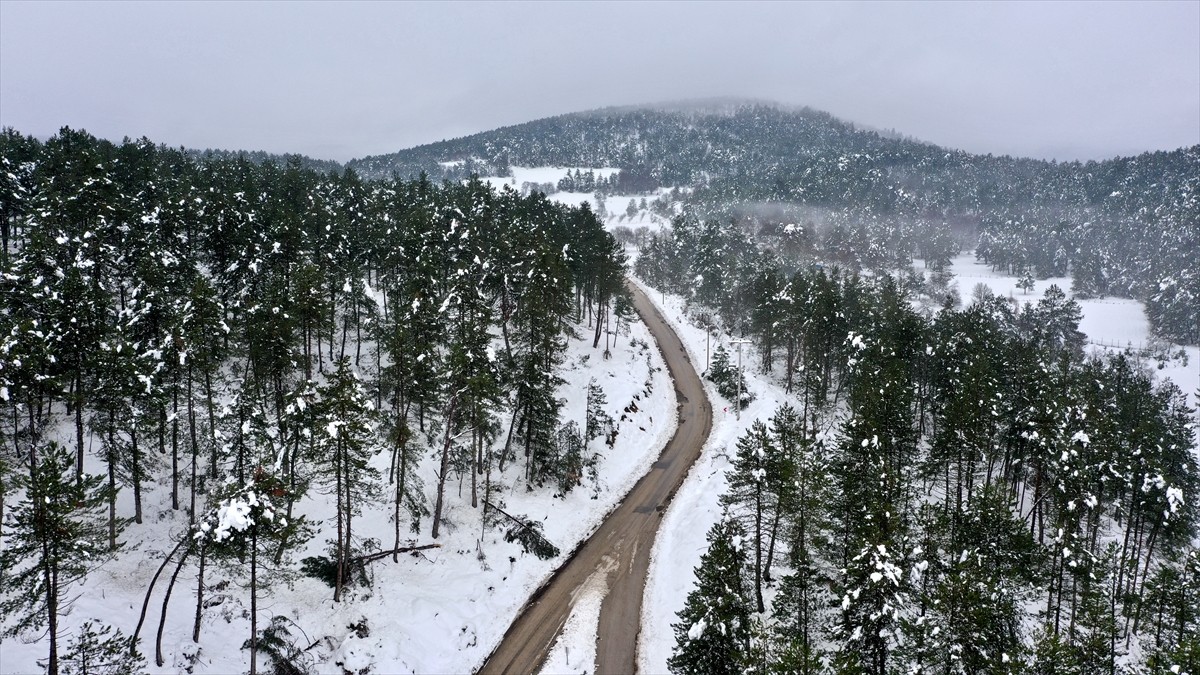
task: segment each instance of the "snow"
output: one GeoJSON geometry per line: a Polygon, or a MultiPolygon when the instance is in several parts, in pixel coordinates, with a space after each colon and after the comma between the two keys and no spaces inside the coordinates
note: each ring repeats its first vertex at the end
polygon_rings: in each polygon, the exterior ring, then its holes
{"type": "MultiPolygon", "coordinates": [[[[351,589],[342,603],[332,603],[332,590],[317,580],[302,576],[291,584],[279,583],[261,593],[259,625],[264,627],[273,615],[287,616],[303,629],[300,647],[312,645],[318,673],[341,673],[341,667],[371,667],[373,672],[471,672],[491,651],[527,599],[648,469],[674,429],[674,392],[656,349],[634,348],[631,338],[653,344],[647,330],[638,322],[629,336],[620,336],[609,361],[590,346],[589,330],[570,342],[560,395],[566,399],[562,420],[584,421],[588,380],[595,378],[606,389],[607,411],[616,421],[645,384],[647,353],[658,370],[650,375],[654,394],[641,398],[635,419],[622,421],[615,448],[592,442],[603,458],[596,490],[587,483],[561,499],[550,488],[527,492],[514,467],[502,479],[506,510],[544,524],[546,536],[564,552],[552,561],[542,561],[503,541],[501,529],[480,530],[479,516],[450,484],[441,547],[372,563],[373,587],[351,589]],[[371,633],[365,637],[348,627],[365,619],[371,633]]],[[[748,387],[756,397],[739,419],[706,381],[716,418],[708,444],[665,513],[652,556],[646,588],[638,660],[641,672],[664,672],[675,639],[670,628],[694,584],[693,571],[706,549],[706,533],[718,519],[731,448],[755,419],[768,419],[786,398],[781,389],[747,368],[748,387]]],[[[127,529],[125,553],[68,591],[80,596],[63,620],[63,638],[88,619],[99,618],[132,635],[149,580],[186,527],[186,514],[169,510],[169,487],[148,484],[146,523],[127,529]]],[[[222,590],[223,570],[211,569],[207,579],[210,588],[199,647],[190,641],[196,569],[191,561],[180,575],[166,619],[163,667],[150,666],[151,673],[220,673],[245,671],[248,652],[238,649],[248,635],[248,593],[234,582],[222,590]]],[[[589,672],[595,660],[595,638],[604,574],[581,591],[543,672],[589,672]]],[[[1119,299],[1081,299],[1082,327],[1094,349],[1145,344],[1150,333],[1140,303],[1119,299]]],[[[1070,279],[1040,280],[1029,295],[1016,288],[1016,278],[999,275],[967,255],[954,259],[952,270],[965,303],[977,282],[1019,302],[1036,302],[1052,282],[1070,293],[1070,279]]],[[[694,364],[704,363],[706,332],[685,320],[682,298],[647,289],[683,342],[694,364]]],[[[29,672],[45,654],[43,641],[6,640],[1,647],[0,673],[29,672]]],[[[1187,347],[1188,365],[1170,361],[1158,373],[1179,383],[1195,407],[1195,386],[1200,380],[1200,348],[1187,347]]],[[[357,523],[358,534],[391,544],[388,506],[367,507],[357,523]]],[[[323,527],[300,556],[322,554],[331,506],[316,495],[298,508],[323,527]]],[[[151,656],[165,579],[160,579],[142,635],[143,652],[151,656]]],[[[249,503],[228,503],[219,520],[236,531],[249,503]]],[[[1181,507],[1178,488],[1156,484],[1147,488],[1165,489],[1169,512],[1181,507]]],[[[420,468],[429,494],[435,487],[433,462],[427,459],[420,468]]],[[[132,515],[132,491],[123,490],[117,505],[121,515],[132,515]]],[[[411,543],[429,544],[427,518],[411,543]]],[[[517,181],[544,181],[539,173],[518,174],[517,181]]],[[[72,430],[67,422],[57,432],[68,445],[72,430]]],[[[103,465],[89,456],[89,472],[101,473],[103,465]]],[[[376,457],[376,467],[386,469],[387,457],[376,457]]]]}
{"type": "MultiPolygon", "coordinates": [[[[654,546],[646,588],[637,666],[641,672],[664,672],[675,642],[671,627],[694,585],[694,570],[707,548],[706,533],[722,514],[718,499],[725,489],[725,474],[730,465],[729,456],[737,439],[755,419],[768,419],[787,398],[781,389],[758,374],[754,368],[746,368],[747,385],[757,397],[742,414],[741,422],[723,409],[730,405],[717,394],[711,383],[704,381],[715,412],[712,434],[702,454],[664,514],[659,536],[654,546]]],[[[1149,326],[1141,302],[1118,298],[1078,299],[1083,314],[1079,329],[1087,335],[1091,350],[1120,350],[1127,346],[1144,347],[1150,340],[1149,326]]],[[[1070,278],[1038,280],[1033,292],[1027,294],[1016,286],[1018,279],[993,272],[988,265],[977,262],[971,253],[954,258],[951,268],[963,302],[969,304],[973,288],[981,282],[999,297],[1010,297],[1021,303],[1038,302],[1052,283],[1071,295],[1070,278]]],[[[686,321],[683,298],[646,288],[648,296],[660,304],[664,318],[672,325],[687,348],[694,364],[704,363],[705,330],[686,321]]],[[[1157,376],[1174,380],[1186,392],[1189,406],[1195,409],[1200,381],[1200,347],[1186,346],[1187,364],[1175,359],[1158,369],[1157,376]]],[[[898,578],[900,570],[884,567],[870,576],[875,580],[898,578]]],[[[1178,489],[1167,487],[1168,513],[1180,507],[1178,489]]],[[[852,334],[846,339],[859,348],[861,337],[852,334]]],[[[1074,440],[1087,444],[1091,438],[1079,433],[1074,440]]],[[[827,436],[830,430],[818,430],[818,437],[827,436]]],[[[1194,450],[1200,459],[1200,446],[1194,450]]]]}
{"type": "MultiPolygon", "coordinates": [[[[558,181],[568,174],[578,171],[584,175],[592,171],[597,178],[606,178],[619,172],[620,168],[606,167],[525,167],[511,166],[511,176],[504,177],[490,176],[479,179],[497,189],[506,186],[519,191],[525,183],[545,184],[550,183],[557,185],[558,181]]],[[[645,226],[655,231],[665,229],[669,223],[658,215],[652,214],[647,210],[641,210],[631,218],[627,217],[626,212],[631,201],[641,202],[644,198],[648,203],[671,191],[671,187],[662,187],[652,193],[632,195],[609,195],[604,198],[605,211],[608,215],[604,223],[608,229],[620,226],[635,228],[645,226]]],[[[583,203],[589,204],[593,211],[599,212],[599,204],[594,193],[580,192],[555,192],[546,196],[550,200],[570,206],[577,206],[583,203]]]]}
{"type": "MultiPolygon", "coordinates": [[[[1100,298],[1076,299],[1083,313],[1078,330],[1087,335],[1091,349],[1116,352],[1129,347],[1136,349],[1145,348],[1151,341],[1150,327],[1141,302],[1132,299],[1107,297],[1100,298]]],[[[984,284],[998,297],[1011,298],[1022,304],[1038,302],[1051,285],[1056,285],[1069,296],[1072,296],[1070,277],[1049,278],[1037,281],[1033,292],[1027,294],[1016,286],[1018,279],[992,270],[989,265],[977,261],[973,252],[954,257],[950,268],[964,303],[969,303],[973,289],[978,284],[984,284]]],[[[1200,387],[1200,347],[1174,345],[1175,350],[1183,349],[1187,357],[1186,364],[1177,359],[1156,367],[1158,377],[1170,379],[1180,386],[1187,398],[1188,406],[1195,409],[1198,402],[1195,394],[1200,387]]],[[[918,262],[915,269],[921,270],[922,265],[918,262]]],[[[1200,458],[1200,447],[1196,454],[1200,458]]]]}
{"type": "Polygon", "coordinates": [[[215,541],[222,541],[231,536],[231,530],[242,532],[254,524],[250,515],[253,507],[257,505],[256,494],[250,490],[246,494],[247,499],[234,498],[227,501],[218,511],[218,522],[214,532],[215,541]]]}
{"type": "MultiPolygon", "coordinates": [[[[557,185],[558,181],[568,174],[578,171],[584,174],[591,172],[595,173],[596,178],[606,178],[619,172],[620,168],[606,167],[600,168],[590,167],[528,167],[510,166],[511,177],[481,177],[480,180],[499,190],[504,185],[519,190],[524,183],[552,183],[557,185]]],[[[585,194],[585,199],[591,196],[585,194]]]]}
{"type": "Polygon", "coordinates": [[[608,591],[607,577],[617,561],[612,560],[610,565],[598,569],[581,588],[576,591],[570,614],[549,652],[540,672],[543,675],[584,675],[593,672],[595,665],[599,618],[602,602],[608,591]]]}
{"type": "MultiPolygon", "coordinates": [[[[663,515],[663,521],[652,551],[643,604],[643,612],[638,647],[638,671],[650,673],[667,672],[667,661],[674,646],[674,633],[669,627],[678,621],[677,615],[694,585],[694,571],[707,547],[707,533],[722,513],[718,499],[725,489],[725,473],[730,467],[730,456],[736,441],[756,419],[768,420],[787,397],[781,388],[757,375],[754,368],[746,368],[747,389],[756,396],[738,420],[732,405],[718,394],[710,381],[703,380],[714,411],[712,431],[701,455],[663,515]]],[[[705,364],[706,336],[704,329],[686,321],[681,296],[662,293],[635,280],[659,306],[663,317],[679,335],[694,365],[705,364]]],[[[709,356],[720,343],[728,351],[736,350],[728,339],[720,338],[709,343],[709,356]]],[[[745,364],[753,361],[752,348],[744,354],[745,364]]]]}
{"type": "MultiPolygon", "coordinates": [[[[332,602],[333,589],[318,580],[302,575],[289,582],[264,567],[259,577],[272,584],[259,592],[259,629],[277,615],[293,620],[299,629],[291,631],[300,648],[308,647],[316,672],[342,674],[342,667],[370,666],[373,673],[462,673],[475,671],[494,648],[527,600],[645,473],[675,429],[673,386],[646,326],[636,321],[611,346],[611,360],[591,348],[591,330],[581,325],[578,338],[570,338],[561,376],[562,422],[574,420],[583,426],[588,381],[595,378],[607,394],[606,410],[620,430],[612,449],[599,437],[589,447],[601,455],[596,487],[586,481],[564,498],[553,497],[553,487],[525,489],[520,462],[497,477],[505,510],[543,524],[545,536],[563,552],[546,562],[503,540],[503,528],[481,529],[480,510],[469,507],[469,486],[460,494],[457,482],[447,482],[443,533],[439,540],[431,540],[429,517],[405,545],[441,544],[435,548],[369,563],[372,587],[350,587],[341,603],[332,602]],[[639,394],[638,413],[622,412],[639,394]],[[350,627],[364,622],[370,633],[364,636],[350,627]],[[648,377],[654,393],[641,396],[648,377]],[[647,357],[656,370],[648,372],[647,357]]],[[[240,648],[249,635],[249,595],[244,576],[210,564],[206,577],[206,604],[199,646],[191,641],[196,581],[195,557],[181,571],[171,597],[163,639],[164,665],[154,666],[154,645],[163,595],[173,564],[159,578],[140,637],[152,673],[234,673],[246,671],[249,652],[240,648]]],[[[187,531],[186,511],[171,511],[169,480],[145,486],[146,523],[129,527],[123,537],[126,551],[67,591],[79,597],[62,620],[63,643],[85,620],[99,618],[130,636],[135,629],[147,587],[166,554],[187,531]]],[[[578,596],[573,617],[562,640],[562,673],[593,669],[595,626],[604,589],[593,589],[578,596]]],[[[320,530],[294,559],[325,554],[325,540],[331,538],[332,499],[313,490],[294,515],[307,515],[320,530]]],[[[11,639],[0,645],[0,674],[38,671],[37,661],[46,657],[46,641],[11,639]]],[[[375,538],[389,549],[394,538],[390,504],[381,500],[366,505],[355,523],[356,536],[375,538]]],[[[427,454],[419,469],[431,508],[436,487],[436,462],[427,454]]],[[[222,513],[230,528],[236,530],[248,503],[229,503],[222,513]]],[[[121,490],[117,512],[128,517],[133,513],[132,490],[121,490]]],[[[74,429],[66,418],[56,434],[70,446],[74,429]]],[[[89,455],[87,471],[103,474],[104,464],[89,455]]],[[[388,456],[376,456],[372,464],[386,475],[388,456]]],[[[259,668],[267,672],[267,658],[260,655],[259,668]]]]}

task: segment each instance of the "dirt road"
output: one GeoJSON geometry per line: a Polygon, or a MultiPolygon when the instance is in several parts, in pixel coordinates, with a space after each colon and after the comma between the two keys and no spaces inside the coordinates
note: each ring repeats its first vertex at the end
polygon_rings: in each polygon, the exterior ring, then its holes
{"type": "MultiPolygon", "coordinates": [[[[630,284],[635,308],[657,342],[675,385],[680,425],[653,466],[595,532],[528,603],[479,673],[527,674],[537,672],[570,613],[575,594],[596,574],[606,575],[608,592],[602,603],[599,620],[596,673],[605,675],[634,674],[643,594],[651,549],[661,521],[662,512],[699,454],[711,430],[711,408],[700,381],[675,333],[663,320],[654,306],[638,288],[630,284]]],[[[669,625],[657,629],[670,630],[669,625]]]]}

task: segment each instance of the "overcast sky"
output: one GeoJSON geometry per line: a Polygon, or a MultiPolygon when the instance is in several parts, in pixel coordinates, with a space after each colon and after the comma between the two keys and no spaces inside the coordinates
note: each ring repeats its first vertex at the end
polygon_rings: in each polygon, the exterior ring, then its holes
{"type": "Polygon", "coordinates": [[[0,125],[47,137],[66,124],[112,140],[142,136],[173,146],[256,149],[347,160],[557,114],[607,106],[720,96],[745,96],[811,106],[846,119],[970,151],[1064,159],[1100,158],[1200,144],[1200,1],[1138,2],[863,4],[780,3],[345,3],[81,3],[0,1],[0,125]]]}

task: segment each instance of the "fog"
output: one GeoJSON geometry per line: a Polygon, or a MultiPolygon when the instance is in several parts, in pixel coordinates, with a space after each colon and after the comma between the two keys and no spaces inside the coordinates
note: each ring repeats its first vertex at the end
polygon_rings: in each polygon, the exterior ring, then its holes
{"type": "Polygon", "coordinates": [[[822,109],[847,120],[974,152],[1066,159],[1101,158],[1200,143],[1200,3],[743,3],[312,3],[0,3],[0,124],[45,137],[67,124],[113,140],[144,136],[170,145],[293,152],[342,161],[557,114],[600,107],[721,96],[754,97],[822,109]]]}

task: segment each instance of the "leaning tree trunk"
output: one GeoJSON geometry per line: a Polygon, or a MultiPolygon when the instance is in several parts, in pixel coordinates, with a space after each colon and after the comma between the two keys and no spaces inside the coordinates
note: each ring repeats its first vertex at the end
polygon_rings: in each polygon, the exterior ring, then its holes
{"type": "Polygon", "coordinates": [[[162,652],[162,642],[168,608],[171,595],[178,576],[187,558],[191,551],[190,547],[185,549],[183,554],[180,558],[175,569],[172,574],[165,591],[162,603],[160,617],[160,622],[156,636],[156,663],[159,667],[163,666],[164,660],[162,652]]]}
{"type": "Polygon", "coordinates": [[[449,468],[449,452],[451,444],[452,421],[457,401],[457,393],[451,398],[445,418],[446,429],[440,462],[437,493],[433,518],[432,537],[437,540],[440,532],[440,525],[444,502],[445,483],[449,468]]]}

